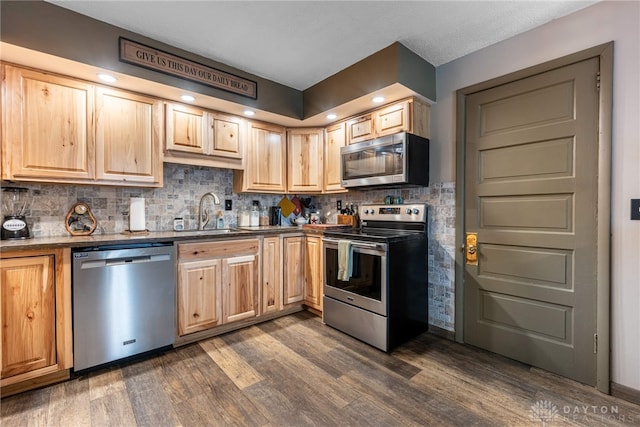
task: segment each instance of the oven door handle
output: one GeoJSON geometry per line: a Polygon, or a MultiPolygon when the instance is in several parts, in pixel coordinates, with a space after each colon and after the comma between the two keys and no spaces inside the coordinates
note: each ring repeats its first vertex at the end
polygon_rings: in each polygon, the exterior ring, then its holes
{"type": "MultiPolygon", "coordinates": [[[[386,249],[384,244],[376,243],[369,243],[358,241],[351,241],[353,247],[366,248],[374,249],[379,250],[384,250],[386,249]]],[[[328,243],[332,243],[337,244],[339,243],[339,239],[325,238],[323,240],[328,243]]]]}

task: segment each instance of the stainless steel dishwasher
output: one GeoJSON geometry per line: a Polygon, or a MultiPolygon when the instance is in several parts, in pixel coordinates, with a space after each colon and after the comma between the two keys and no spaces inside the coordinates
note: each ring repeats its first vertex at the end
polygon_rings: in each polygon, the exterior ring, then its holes
{"type": "Polygon", "coordinates": [[[175,288],[176,283],[175,260],[175,249],[172,243],[151,243],[132,245],[104,246],[76,249],[73,253],[73,312],[74,368],[76,372],[172,345],[175,337],[175,288]]]}

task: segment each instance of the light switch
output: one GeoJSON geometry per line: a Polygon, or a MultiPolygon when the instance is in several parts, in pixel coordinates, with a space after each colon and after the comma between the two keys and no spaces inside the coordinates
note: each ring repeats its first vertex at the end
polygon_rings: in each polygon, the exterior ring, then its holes
{"type": "Polygon", "coordinates": [[[631,220],[640,220],[640,199],[631,199],[631,220]]]}

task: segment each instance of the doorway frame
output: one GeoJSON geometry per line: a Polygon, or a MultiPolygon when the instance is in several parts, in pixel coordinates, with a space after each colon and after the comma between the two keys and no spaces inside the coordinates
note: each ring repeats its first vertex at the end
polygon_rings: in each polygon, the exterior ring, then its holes
{"type": "Polygon", "coordinates": [[[464,261],[462,250],[464,244],[465,204],[465,192],[466,102],[467,96],[473,93],[491,88],[595,57],[599,58],[600,74],[598,133],[598,191],[596,211],[598,220],[596,233],[598,241],[597,249],[596,300],[596,337],[594,344],[598,349],[596,357],[596,388],[603,393],[610,394],[610,243],[611,221],[611,148],[613,96],[613,52],[614,42],[612,41],[574,53],[460,89],[456,91],[456,216],[455,224],[456,245],[460,250],[455,251],[455,341],[464,342],[464,261]]]}

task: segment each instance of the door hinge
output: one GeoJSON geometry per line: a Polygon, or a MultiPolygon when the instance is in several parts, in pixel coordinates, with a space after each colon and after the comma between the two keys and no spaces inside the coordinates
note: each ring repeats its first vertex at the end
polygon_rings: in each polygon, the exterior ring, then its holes
{"type": "Polygon", "coordinates": [[[600,76],[600,72],[597,72],[596,75],[596,89],[599,93],[600,89],[600,83],[601,79],[600,76]]]}
{"type": "Polygon", "coordinates": [[[594,354],[597,354],[598,350],[598,334],[596,333],[594,333],[594,354]]]}

